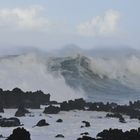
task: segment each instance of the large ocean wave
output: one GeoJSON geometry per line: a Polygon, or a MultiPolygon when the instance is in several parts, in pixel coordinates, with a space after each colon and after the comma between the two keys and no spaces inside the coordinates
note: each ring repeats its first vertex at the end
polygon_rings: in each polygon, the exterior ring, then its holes
{"type": "Polygon", "coordinates": [[[18,55],[6,56],[0,58],[0,87],[4,89],[11,89],[15,87],[18,87],[24,90],[41,90],[45,92],[51,94],[52,99],[60,101],[65,100],[82,97],[88,100],[97,101],[107,101],[124,102],[124,101],[140,99],[140,86],[139,88],[140,82],[140,57],[133,55],[126,56],[122,58],[116,57],[105,58],[103,57],[94,57],[78,54],[73,55],[64,57],[50,56],[38,52],[30,53],[32,52],[18,55]]]}

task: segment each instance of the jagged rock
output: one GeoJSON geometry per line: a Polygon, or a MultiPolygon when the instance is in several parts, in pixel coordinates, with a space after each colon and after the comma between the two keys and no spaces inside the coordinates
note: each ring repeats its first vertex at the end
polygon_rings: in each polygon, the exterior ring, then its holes
{"type": "MultiPolygon", "coordinates": [[[[122,139],[123,140],[124,134],[122,130],[116,129],[110,129],[108,130],[104,130],[96,135],[98,136],[96,137],[99,137],[104,140],[105,139],[109,138],[107,139],[109,140],[115,140],[122,139]]],[[[127,137],[128,137],[128,136],[127,135],[127,137]]],[[[127,140],[128,140],[128,139],[127,138],[127,140]]],[[[132,140],[132,139],[131,138],[131,140],[132,140]]]]}
{"type": "Polygon", "coordinates": [[[97,139],[87,136],[83,136],[82,138],[78,138],[77,140],[95,140],[97,139]]]}
{"type": "Polygon", "coordinates": [[[13,130],[13,133],[5,140],[31,140],[30,135],[30,134],[26,129],[22,128],[17,128],[13,130]]]}
{"type": "Polygon", "coordinates": [[[126,115],[130,116],[131,119],[135,119],[133,118],[138,119],[139,119],[140,115],[140,110],[135,109],[131,106],[125,105],[119,105],[113,109],[112,108],[112,112],[120,113],[126,115]]]}
{"type": "Polygon", "coordinates": [[[83,132],[85,133],[81,133],[80,135],[89,135],[89,133],[87,132],[83,132]]]}
{"type": "Polygon", "coordinates": [[[62,119],[58,119],[56,122],[60,123],[64,121],[62,119]]]}
{"type": "Polygon", "coordinates": [[[136,129],[132,129],[129,131],[123,132],[122,129],[114,129],[104,130],[101,132],[97,134],[96,138],[93,138],[88,136],[84,136],[81,138],[76,139],[79,140],[140,140],[140,129],[139,127],[136,131],[136,129]]]}
{"type": "Polygon", "coordinates": [[[108,113],[106,116],[106,117],[111,118],[118,118],[119,120],[119,122],[123,123],[127,123],[126,122],[122,115],[118,113],[113,113],[115,114],[110,113],[112,114],[108,113]]]}
{"type": "Polygon", "coordinates": [[[124,123],[126,123],[125,119],[122,117],[120,117],[119,120],[119,122],[124,123]]]}
{"type": "Polygon", "coordinates": [[[88,103],[88,110],[91,111],[103,111],[110,112],[112,108],[114,108],[115,105],[112,103],[111,104],[107,103],[105,104],[101,102],[97,102],[93,103],[89,102],[91,103],[88,103]]]}
{"type": "Polygon", "coordinates": [[[83,98],[79,98],[81,99],[75,99],[74,101],[70,100],[67,102],[65,101],[60,104],[60,106],[61,110],[66,111],[78,109],[76,110],[84,110],[85,108],[85,102],[83,98]]]}
{"type": "Polygon", "coordinates": [[[107,113],[106,116],[106,117],[111,118],[121,118],[122,116],[122,115],[118,113],[113,113],[115,114],[111,113],[107,113]]]}
{"type": "Polygon", "coordinates": [[[3,138],[3,135],[0,134],[0,138],[3,138]]]}
{"type": "Polygon", "coordinates": [[[25,116],[26,113],[31,113],[21,105],[20,107],[19,105],[19,107],[15,114],[16,117],[20,117],[25,116]]]}
{"type": "Polygon", "coordinates": [[[44,119],[41,120],[35,125],[39,127],[45,126],[48,126],[50,124],[46,123],[46,120],[44,119]]]}
{"type": "Polygon", "coordinates": [[[0,106],[0,113],[4,113],[4,110],[1,104],[0,106]]]}
{"type": "Polygon", "coordinates": [[[60,134],[59,134],[54,137],[58,138],[64,138],[64,135],[60,134]]]}
{"type": "Polygon", "coordinates": [[[90,127],[90,123],[87,121],[83,121],[81,122],[85,124],[85,127],[90,127]]]}
{"type": "Polygon", "coordinates": [[[29,91],[25,92],[18,88],[15,88],[11,91],[7,90],[5,91],[1,89],[0,90],[0,102],[3,106],[3,108],[18,108],[21,103],[22,105],[23,103],[24,107],[28,108],[39,109],[41,104],[42,104],[46,105],[45,104],[50,102],[50,94],[45,94],[41,91],[37,91],[33,92],[29,91]]]}
{"type": "Polygon", "coordinates": [[[11,118],[0,118],[0,126],[3,127],[12,127],[21,126],[20,120],[17,118],[13,118],[15,117],[11,118]]]}
{"type": "Polygon", "coordinates": [[[45,107],[45,108],[43,113],[48,114],[56,114],[60,112],[60,108],[55,106],[49,105],[51,106],[45,107]]]}

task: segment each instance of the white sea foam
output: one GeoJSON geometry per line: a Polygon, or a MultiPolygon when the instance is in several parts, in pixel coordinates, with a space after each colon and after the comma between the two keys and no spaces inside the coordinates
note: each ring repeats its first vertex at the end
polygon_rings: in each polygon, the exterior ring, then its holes
{"type": "MultiPolygon", "coordinates": [[[[62,73],[64,72],[63,68],[59,68],[55,70],[56,72],[56,76],[49,68],[50,65],[59,67],[61,61],[73,59],[78,57],[85,58],[85,57],[79,55],[77,56],[63,57],[60,59],[53,57],[48,57],[44,54],[38,52],[30,53],[22,54],[15,56],[6,56],[0,58],[0,87],[4,89],[12,89],[18,87],[25,91],[30,90],[34,91],[35,90],[41,90],[47,93],[51,93],[51,99],[59,101],[77,98],[82,97],[87,98],[83,91],[82,87],[78,88],[80,90],[74,90],[70,85],[66,82],[74,79],[66,79],[62,73]]],[[[76,85],[85,86],[87,91],[93,83],[93,89],[96,89],[92,92],[96,94],[98,93],[98,89],[102,92],[106,93],[110,90],[112,93],[115,92],[113,85],[113,82],[106,83],[107,81],[104,82],[104,78],[117,81],[117,82],[133,89],[139,89],[140,79],[140,57],[133,55],[129,56],[121,58],[117,58],[87,57],[88,61],[89,65],[87,69],[89,69],[94,74],[100,77],[96,83],[96,79],[92,79],[90,75],[88,76],[84,73],[84,69],[79,66],[79,64],[75,64],[79,71],[79,75],[83,81],[74,77],[77,83],[72,83],[76,85]],[[112,90],[108,87],[113,87],[112,90]],[[86,82],[90,82],[89,84],[86,82]],[[104,87],[107,86],[107,88],[104,87]]],[[[116,95],[121,89],[117,88],[120,89],[116,91],[116,95]]],[[[127,93],[128,91],[123,90],[123,93],[127,93]]]]}
{"type": "Polygon", "coordinates": [[[61,76],[58,78],[53,77],[47,70],[47,61],[45,60],[40,56],[39,56],[35,53],[28,53],[30,54],[25,54],[18,56],[9,57],[1,58],[0,63],[0,87],[4,89],[13,89],[14,87],[18,87],[25,91],[30,90],[34,91],[35,90],[41,90],[45,92],[46,93],[50,93],[51,95],[51,99],[54,100],[61,101],[69,99],[79,98],[80,97],[84,97],[84,95],[80,93],[82,93],[82,91],[76,91],[71,88],[67,85],[66,84],[64,78],[61,76]]]}
{"type": "Polygon", "coordinates": [[[98,75],[101,77],[99,78],[107,77],[111,79],[117,80],[128,86],[136,88],[138,88],[140,83],[140,58],[134,55],[126,57],[119,59],[121,58],[111,58],[107,59],[99,58],[93,59],[95,58],[91,58],[91,62],[90,66],[93,72],[98,75]]]}

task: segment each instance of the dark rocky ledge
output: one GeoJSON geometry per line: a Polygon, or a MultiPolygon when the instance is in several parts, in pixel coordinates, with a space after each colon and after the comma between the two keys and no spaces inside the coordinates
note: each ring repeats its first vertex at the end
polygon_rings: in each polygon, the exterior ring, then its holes
{"type": "Polygon", "coordinates": [[[46,104],[50,102],[50,94],[44,94],[42,91],[38,90],[40,91],[30,92],[32,91],[25,92],[18,88],[15,88],[11,91],[7,90],[5,91],[2,89],[0,89],[0,112],[4,111],[1,109],[4,108],[17,108],[21,105],[22,105],[26,108],[30,108],[35,109],[40,108],[40,105],[46,104]]]}
{"type": "Polygon", "coordinates": [[[104,130],[101,132],[97,134],[96,138],[93,138],[89,136],[85,136],[85,135],[80,138],[76,139],[79,140],[140,140],[140,128],[136,129],[132,129],[129,131],[124,132],[120,129],[114,129],[104,130]]]}
{"type": "MultiPolygon", "coordinates": [[[[124,132],[120,129],[112,129],[106,130],[106,129],[101,132],[97,134],[96,138],[94,138],[86,135],[89,135],[88,132],[84,133],[82,133],[82,136],[76,139],[79,140],[140,140],[140,128],[137,129],[131,129],[130,131],[126,131],[124,132]]],[[[31,140],[30,135],[30,134],[26,129],[22,128],[17,128],[13,130],[13,133],[5,140],[31,140]]],[[[63,134],[59,134],[54,137],[58,138],[64,138],[64,135],[63,134]]]]}
{"type": "MultiPolygon", "coordinates": [[[[17,108],[22,105],[25,108],[30,108],[35,109],[40,108],[40,105],[46,105],[48,104],[49,106],[45,108],[44,113],[51,114],[55,114],[60,112],[61,111],[79,110],[88,111],[103,111],[112,113],[117,114],[123,115],[127,115],[132,119],[139,119],[140,121],[140,101],[131,102],[131,100],[128,105],[119,105],[115,103],[111,103],[95,102],[87,102],[82,98],[73,100],[65,101],[61,103],[59,103],[56,101],[50,101],[50,94],[45,94],[41,91],[31,92],[32,91],[25,92],[18,88],[14,88],[12,91],[7,90],[7,91],[0,89],[0,112],[4,112],[3,108],[17,108]],[[53,104],[59,105],[60,107],[53,106],[53,104]]],[[[118,117],[120,122],[125,122],[122,115],[122,117],[118,117]]]]}

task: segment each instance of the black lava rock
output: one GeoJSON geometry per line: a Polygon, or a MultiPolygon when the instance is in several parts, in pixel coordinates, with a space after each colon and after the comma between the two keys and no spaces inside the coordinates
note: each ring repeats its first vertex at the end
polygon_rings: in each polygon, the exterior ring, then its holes
{"type": "Polygon", "coordinates": [[[96,140],[96,139],[89,136],[84,136],[81,138],[76,139],[78,140],[96,140]]]}
{"type": "Polygon", "coordinates": [[[87,132],[83,132],[85,133],[81,133],[80,135],[89,135],[89,133],[87,132]]]}
{"type": "Polygon", "coordinates": [[[56,122],[60,123],[64,121],[62,119],[58,119],[56,122]]]}
{"type": "Polygon", "coordinates": [[[0,105],[0,113],[4,113],[4,110],[2,105],[0,105]]]}
{"type": "Polygon", "coordinates": [[[43,113],[48,114],[56,114],[60,112],[60,108],[55,106],[49,105],[51,106],[45,107],[45,109],[43,113]]]}
{"type": "Polygon", "coordinates": [[[16,117],[20,117],[25,116],[26,113],[31,113],[21,105],[20,105],[18,109],[15,114],[16,117]]]}
{"type": "Polygon", "coordinates": [[[90,123],[87,121],[83,121],[81,122],[85,124],[85,127],[90,127],[90,123]]]}
{"type": "Polygon", "coordinates": [[[3,127],[12,127],[21,126],[20,120],[17,118],[13,118],[15,117],[11,118],[0,118],[0,126],[3,127]]]}
{"type": "Polygon", "coordinates": [[[60,134],[59,134],[54,137],[58,138],[64,138],[64,135],[60,134]]]}
{"type": "Polygon", "coordinates": [[[13,130],[13,133],[5,140],[31,140],[30,135],[30,134],[26,129],[22,128],[17,128],[13,130]]]}
{"type": "Polygon", "coordinates": [[[48,126],[50,124],[46,123],[46,120],[44,119],[41,120],[35,125],[39,127],[45,126],[48,126]]]}

